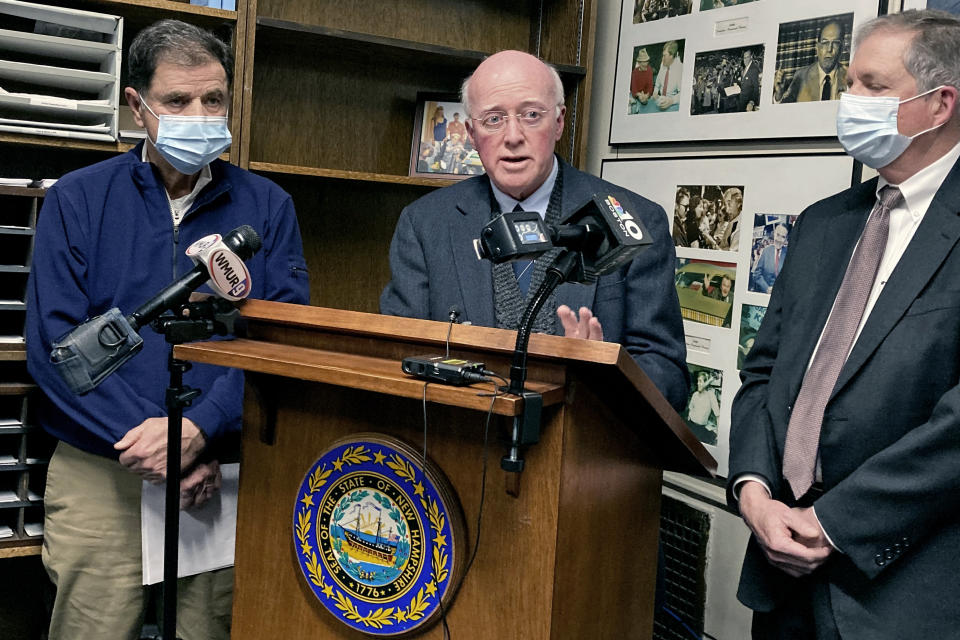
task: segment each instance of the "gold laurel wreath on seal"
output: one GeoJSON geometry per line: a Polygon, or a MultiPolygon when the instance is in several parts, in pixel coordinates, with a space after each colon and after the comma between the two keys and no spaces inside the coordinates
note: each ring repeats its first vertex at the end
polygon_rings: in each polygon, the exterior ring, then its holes
{"type": "MultiPolygon", "coordinates": [[[[413,485],[415,494],[420,496],[420,502],[428,516],[434,537],[431,580],[412,598],[406,608],[398,607],[380,608],[363,615],[349,597],[326,582],[320,569],[316,553],[312,548],[307,537],[311,529],[313,497],[326,483],[333,470],[323,465],[312,473],[308,481],[310,492],[302,497],[303,508],[298,513],[298,522],[295,531],[311,582],[319,588],[327,599],[333,598],[337,608],[345,619],[378,629],[405,621],[415,621],[422,618],[430,603],[430,598],[437,595],[435,586],[447,578],[449,555],[442,549],[447,545],[446,538],[442,533],[446,521],[437,501],[429,497],[424,497],[422,484],[416,481],[416,468],[397,454],[392,454],[390,460],[385,463],[398,478],[413,485]]],[[[365,445],[347,447],[332,464],[337,470],[372,460],[378,465],[383,465],[386,458],[378,451],[373,458],[365,445]]]]}

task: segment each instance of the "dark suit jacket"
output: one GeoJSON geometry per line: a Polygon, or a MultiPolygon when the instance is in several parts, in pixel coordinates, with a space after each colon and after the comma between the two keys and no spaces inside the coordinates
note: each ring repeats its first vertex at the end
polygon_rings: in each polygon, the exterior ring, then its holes
{"type": "MultiPolygon", "coordinates": [[[[771,244],[764,248],[751,274],[751,279],[754,285],[754,290],[763,293],[767,293],[768,289],[773,285],[777,277],[778,273],[776,269],[776,248],[771,244]]],[[[786,244],[781,249],[781,259],[780,266],[782,267],[788,252],[786,244]]]]}
{"type": "MultiPolygon", "coordinates": [[[[645,226],[655,243],[618,271],[603,276],[593,285],[566,283],[556,289],[557,304],[566,304],[576,311],[581,306],[589,307],[602,323],[605,341],[622,343],[673,406],[679,410],[684,406],[689,388],[683,327],[674,283],[675,253],[664,209],[627,190],[577,170],[561,160],[564,170],[561,220],[584,205],[596,193],[611,194],[645,226]]],[[[496,326],[491,262],[477,260],[472,243],[491,216],[489,177],[483,175],[432,192],[406,207],[400,216],[390,248],[391,280],[380,297],[380,311],[385,314],[446,321],[452,304],[463,310],[461,320],[482,326],[496,326]]],[[[541,313],[554,313],[556,309],[544,309],[541,313]]]]}
{"type": "MultiPolygon", "coordinates": [[[[821,89],[818,69],[819,63],[815,61],[811,64],[798,70],[794,75],[788,88],[780,100],[781,103],[816,101],[821,101],[821,89]]],[[[839,99],[839,95],[846,90],[846,78],[847,68],[839,64],[836,70],[836,81],[832,86],[831,99],[839,99]]]]}
{"type": "Polygon", "coordinates": [[[738,97],[738,111],[746,111],[748,103],[753,102],[754,107],[759,107],[760,91],[759,64],[754,60],[744,72],[739,82],[741,91],[738,97]]]}
{"type": "MultiPolygon", "coordinates": [[[[960,604],[960,396],[960,215],[960,171],[956,165],[939,191],[873,309],[839,377],[825,413],[820,442],[820,456],[825,493],[815,504],[816,514],[830,538],[844,553],[835,553],[817,573],[830,584],[831,607],[843,638],[915,638],[956,637],[960,604]]],[[[738,476],[750,472],[764,477],[776,498],[791,504],[781,465],[789,416],[809,360],[830,311],[850,257],[875,199],[876,179],[810,206],[800,217],[791,234],[789,255],[778,277],[760,331],[740,373],[743,383],[732,406],[728,500],[736,508],[730,491],[738,476]]],[[[741,578],[738,598],[754,610],[771,611],[795,586],[795,581],[768,564],[755,540],[751,538],[741,578]]]]}

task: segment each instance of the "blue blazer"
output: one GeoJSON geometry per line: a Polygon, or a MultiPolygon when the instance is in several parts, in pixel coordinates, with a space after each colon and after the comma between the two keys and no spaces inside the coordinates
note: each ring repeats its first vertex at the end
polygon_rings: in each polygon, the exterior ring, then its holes
{"type": "MultiPolygon", "coordinates": [[[[602,324],[605,341],[621,342],[673,406],[679,410],[684,406],[689,388],[683,327],[674,281],[676,258],[665,211],[658,205],[627,190],[577,170],[560,159],[564,170],[561,219],[579,209],[596,193],[611,194],[645,226],[655,243],[625,266],[590,285],[564,283],[556,291],[557,301],[577,311],[581,306],[589,307],[602,324]]],[[[380,311],[385,314],[446,321],[452,304],[463,310],[462,320],[481,326],[496,326],[491,262],[478,260],[472,244],[483,226],[490,221],[491,209],[489,177],[482,175],[430,193],[402,210],[390,248],[391,280],[380,297],[380,311]]]]}
{"type": "MultiPolygon", "coordinates": [[[[761,293],[767,293],[769,288],[773,286],[778,274],[776,270],[776,248],[771,244],[764,248],[751,275],[755,290],[761,293]]],[[[788,250],[787,244],[781,248],[780,266],[782,269],[788,250]]]]}
{"type": "MultiPolygon", "coordinates": [[[[813,575],[829,584],[830,604],[842,637],[881,639],[956,637],[960,566],[960,338],[960,172],[956,165],[938,192],[878,300],[842,370],[825,411],[819,450],[825,494],[813,505],[820,522],[839,550],[813,575]]],[[[728,503],[737,508],[730,490],[740,474],[751,473],[764,477],[776,499],[793,504],[781,468],[787,424],[808,363],[832,307],[849,260],[875,200],[876,179],[812,205],[799,218],[790,235],[790,253],[776,281],[765,318],[741,372],[742,385],[732,405],[729,466],[728,503]]],[[[737,597],[754,610],[770,611],[797,589],[797,582],[768,563],[755,539],[750,539],[737,597]]]]}

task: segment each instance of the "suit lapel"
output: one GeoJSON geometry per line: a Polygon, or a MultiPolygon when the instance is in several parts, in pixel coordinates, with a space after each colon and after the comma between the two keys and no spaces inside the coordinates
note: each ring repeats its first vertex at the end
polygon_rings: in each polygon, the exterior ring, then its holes
{"type": "Polygon", "coordinates": [[[473,247],[473,242],[483,225],[488,222],[491,210],[490,203],[488,177],[468,180],[456,205],[456,214],[448,217],[449,238],[466,319],[479,326],[495,326],[492,274],[492,262],[478,259],[473,247]]]}
{"type": "MultiPolygon", "coordinates": [[[[560,222],[562,223],[566,218],[581,208],[594,195],[581,174],[562,159],[558,157],[563,176],[560,222]]],[[[592,309],[597,284],[564,283],[559,286],[556,291],[557,304],[565,304],[576,312],[582,305],[592,309]]],[[[555,309],[549,312],[554,313],[555,309]]]]}
{"type": "Polygon", "coordinates": [[[960,237],[960,219],[956,204],[960,198],[960,175],[955,167],[936,195],[916,232],[879,297],[838,379],[833,395],[857,372],[901,318],[933,276],[950,253],[960,237]]]}

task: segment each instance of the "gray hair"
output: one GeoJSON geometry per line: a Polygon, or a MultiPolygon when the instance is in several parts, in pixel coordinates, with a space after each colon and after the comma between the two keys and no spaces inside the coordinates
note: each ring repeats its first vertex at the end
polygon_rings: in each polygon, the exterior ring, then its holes
{"type": "Polygon", "coordinates": [[[854,42],[855,47],[875,32],[882,31],[911,32],[915,34],[911,40],[904,55],[903,63],[906,69],[916,81],[918,93],[923,93],[943,85],[960,88],[960,58],[957,54],[960,49],[960,19],[948,12],[937,10],[909,10],[902,12],[881,16],[866,23],[858,29],[854,42]]]}
{"type": "MultiPolygon", "coordinates": [[[[565,98],[562,81],[556,68],[551,64],[541,61],[546,66],[550,73],[553,81],[554,105],[559,116],[559,109],[564,103],[565,98]]],[[[462,82],[460,93],[461,100],[468,119],[473,117],[473,111],[469,96],[469,88],[473,73],[462,82]]]]}
{"type": "Polygon", "coordinates": [[[233,78],[234,58],[231,48],[207,30],[182,21],[171,19],[163,19],[141,30],[134,39],[130,47],[128,58],[128,84],[138,91],[144,91],[148,89],[152,81],[158,63],[162,61],[184,66],[192,67],[218,61],[223,67],[226,74],[228,88],[232,87],[233,78]]]}
{"type": "Polygon", "coordinates": [[[737,203],[738,207],[742,207],[743,198],[742,193],[740,189],[736,187],[731,187],[723,192],[722,197],[724,201],[731,200],[737,203]]]}

